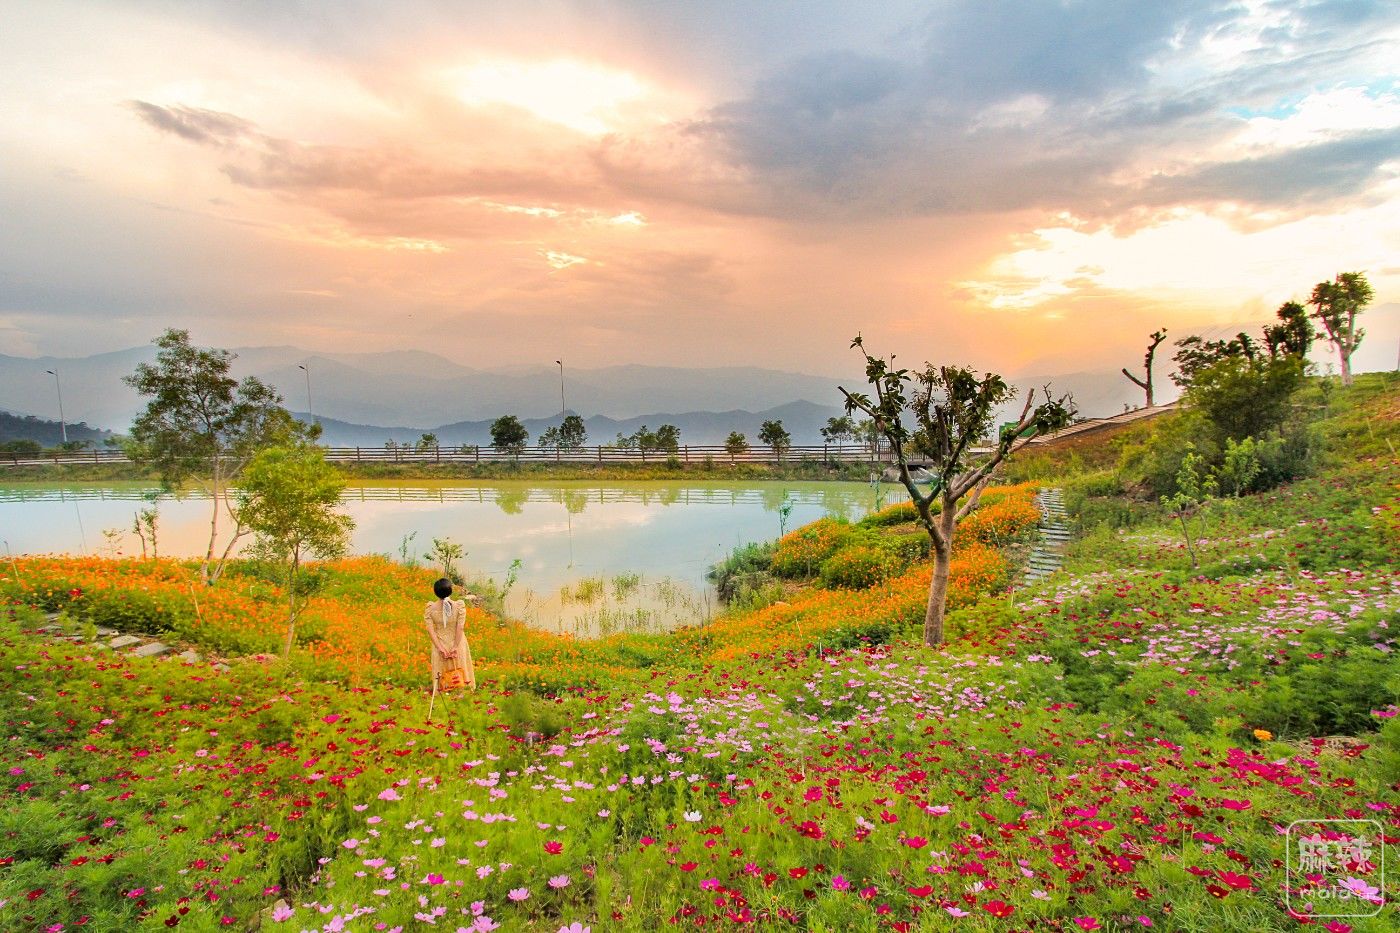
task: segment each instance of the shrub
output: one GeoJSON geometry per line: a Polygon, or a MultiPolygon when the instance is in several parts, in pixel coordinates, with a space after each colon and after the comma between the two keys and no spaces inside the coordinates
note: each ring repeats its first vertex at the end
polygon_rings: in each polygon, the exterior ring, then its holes
{"type": "Polygon", "coordinates": [[[721,599],[730,602],[740,588],[760,586],[771,578],[769,572],[777,545],[773,543],[750,543],[734,548],[728,556],[710,567],[705,576],[714,584],[721,599]]]}
{"type": "Polygon", "coordinates": [[[789,578],[811,576],[817,572],[825,561],[836,553],[852,536],[852,527],[846,522],[831,518],[824,518],[787,534],[780,539],[771,561],[771,570],[775,575],[789,578]]]}
{"type": "Polygon", "coordinates": [[[983,505],[969,515],[960,524],[959,533],[987,545],[1004,544],[1022,538],[1035,528],[1040,518],[1040,512],[1028,498],[1007,496],[995,500],[989,505],[983,505]]]}
{"type": "Polygon", "coordinates": [[[907,501],[893,504],[862,518],[859,524],[868,527],[879,527],[902,524],[917,521],[917,513],[912,503],[907,501]]]}
{"type": "Polygon", "coordinates": [[[864,589],[888,579],[900,570],[898,557],[886,548],[867,546],[854,546],[843,549],[822,564],[820,573],[823,584],[831,589],[864,589]]]}

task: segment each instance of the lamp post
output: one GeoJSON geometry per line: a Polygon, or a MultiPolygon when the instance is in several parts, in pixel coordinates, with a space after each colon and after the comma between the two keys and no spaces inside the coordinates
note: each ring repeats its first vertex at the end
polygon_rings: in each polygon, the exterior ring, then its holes
{"type": "Polygon", "coordinates": [[[307,406],[308,410],[308,415],[315,420],[312,404],[311,387],[310,381],[309,368],[303,364],[299,364],[298,368],[302,370],[305,374],[306,380],[306,389],[308,402],[307,406]]]}
{"type": "Polygon", "coordinates": [[[560,383],[561,405],[561,424],[566,415],[566,411],[564,389],[564,366],[561,360],[556,360],[560,370],[560,383]]]}
{"type": "Polygon", "coordinates": [[[57,370],[46,370],[47,374],[54,376],[56,388],[60,418],[62,441],[65,445],[68,441],[66,431],[66,420],[64,415],[61,391],[61,384],[57,370]]]}

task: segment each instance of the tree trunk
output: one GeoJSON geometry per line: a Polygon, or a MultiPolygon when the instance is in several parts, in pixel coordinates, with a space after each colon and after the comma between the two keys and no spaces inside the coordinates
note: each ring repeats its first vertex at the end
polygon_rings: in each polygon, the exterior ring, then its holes
{"type": "Polygon", "coordinates": [[[944,615],[950,571],[950,547],[934,547],[934,573],[931,581],[924,624],[924,644],[930,647],[936,647],[942,644],[944,637],[944,615]]]}
{"type": "Polygon", "coordinates": [[[210,570],[214,555],[218,530],[218,522],[220,503],[220,466],[217,453],[215,454],[212,464],[211,493],[212,503],[212,510],[210,526],[210,534],[206,554],[200,568],[201,581],[207,585],[211,585],[210,570]]]}
{"type": "Polygon", "coordinates": [[[1350,353],[1343,349],[1339,351],[1340,363],[1343,385],[1349,387],[1352,385],[1352,377],[1350,361],[1350,353]]]}
{"type": "Polygon", "coordinates": [[[283,655],[284,660],[289,659],[294,640],[297,615],[296,606],[296,590],[295,586],[296,580],[298,559],[293,555],[289,570],[287,582],[289,607],[289,615],[283,655]]]}

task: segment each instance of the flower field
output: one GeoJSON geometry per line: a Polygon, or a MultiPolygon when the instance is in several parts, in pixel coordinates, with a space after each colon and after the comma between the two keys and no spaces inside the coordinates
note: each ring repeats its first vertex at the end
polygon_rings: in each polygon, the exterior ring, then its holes
{"type": "Polygon", "coordinates": [[[832,931],[1034,930],[1393,931],[1394,861],[1382,871],[1385,849],[1400,841],[1400,574],[1395,567],[1397,462],[1374,458],[1274,495],[1224,504],[1208,517],[1195,572],[1165,519],[1089,534],[1069,556],[1068,572],[1007,596],[1008,558],[988,544],[1016,535],[1018,494],[987,502],[1005,513],[962,541],[955,562],[949,645],[931,652],[907,638],[921,618],[929,571],[923,562],[864,589],[808,587],[786,601],[674,635],[574,641],[472,618],[484,689],[442,704],[429,724],[415,637],[424,574],[380,562],[351,562],[317,603],[298,667],[248,660],[220,673],[207,665],[134,659],[23,634],[42,619],[29,605],[66,609],[80,619],[161,618],[172,632],[237,653],[275,645],[279,616],[256,580],[236,577],[193,605],[179,565],[18,562],[21,583],[0,633],[5,737],[0,834],[0,929],[250,929],[301,931],[776,929],[832,931]],[[1330,916],[1321,877],[1289,870],[1289,825],[1323,819],[1361,820],[1378,829],[1369,839],[1323,827],[1346,857],[1339,870],[1350,916],[1330,916]]]}

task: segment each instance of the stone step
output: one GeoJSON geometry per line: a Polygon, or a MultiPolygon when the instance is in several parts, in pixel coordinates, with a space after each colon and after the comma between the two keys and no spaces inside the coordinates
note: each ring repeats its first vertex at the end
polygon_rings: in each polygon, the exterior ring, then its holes
{"type": "Polygon", "coordinates": [[[192,649],[188,649],[176,656],[181,660],[187,663],[198,663],[201,659],[199,654],[192,649]]]}
{"type": "Polygon", "coordinates": [[[141,643],[143,639],[130,635],[123,635],[114,639],[108,643],[111,648],[116,649],[120,649],[141,643]]]}
{"type": "Polygon", "coordinates": [[[140,657],[156,657],[170,653],[175,650],[171,647],[159,642],[150,642],[139,647],[133,650],[132,655],[140,657]]]}

